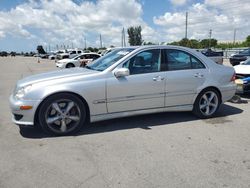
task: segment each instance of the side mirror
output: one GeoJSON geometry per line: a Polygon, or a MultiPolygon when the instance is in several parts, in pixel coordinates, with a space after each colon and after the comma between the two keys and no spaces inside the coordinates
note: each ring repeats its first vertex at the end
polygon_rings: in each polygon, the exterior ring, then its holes
{"type": "Polygon", "coordinates": [[[122,77],[129,76],[130,72],[129,69],[125,68],[121,68],[117,69],[114,73],[114,74],[117,78],[122,77]]]}

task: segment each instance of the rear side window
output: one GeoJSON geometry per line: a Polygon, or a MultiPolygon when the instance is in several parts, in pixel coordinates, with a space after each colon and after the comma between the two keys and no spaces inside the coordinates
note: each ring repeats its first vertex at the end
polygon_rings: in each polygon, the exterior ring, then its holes
{"type": "Polygon", "coordinates": [[[171,71],[176,70],[197,69],[201,69],[205,68],[204,64],[199,60],[192,55],[186,52],[179,50],[169,49],[171,50],[165,50],[165,60],[167,63],[167,70],[171,71]]]}

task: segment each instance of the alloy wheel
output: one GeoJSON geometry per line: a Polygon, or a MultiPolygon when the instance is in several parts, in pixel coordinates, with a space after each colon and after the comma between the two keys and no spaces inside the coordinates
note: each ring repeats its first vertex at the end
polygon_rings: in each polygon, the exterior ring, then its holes
{"type": "Polygon", "coordinates": [[[199,104],[199,108],[202,114],[206,116],[209,116],[213,114],[217,109],[219,104],[219,100],[217,94],[213,91],[208,91],[204,93],[200,99],[199,104]]]}
{"type": "Polygon", "coordinates": [[[46,112],[45,113],[45,119],[49,129],[50,129],[54,132],[61,134],[61,133],[66,134],[71,131],[75,129],[78,125],[80,121],[81,117],[81,112],[79,107],[78,104],[73,101],[69,99],[62,99],[55,101],[48,107],[46,112]]]}

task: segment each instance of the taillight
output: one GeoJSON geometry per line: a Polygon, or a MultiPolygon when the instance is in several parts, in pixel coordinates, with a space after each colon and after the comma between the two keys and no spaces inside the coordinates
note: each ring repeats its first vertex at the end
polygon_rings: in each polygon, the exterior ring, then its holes
{"type": "Polygon", "coordinates": [[[232,76],[230,81],[235,81],[236,79],[236,75],[234,71],[234,74],[232,76]]]}

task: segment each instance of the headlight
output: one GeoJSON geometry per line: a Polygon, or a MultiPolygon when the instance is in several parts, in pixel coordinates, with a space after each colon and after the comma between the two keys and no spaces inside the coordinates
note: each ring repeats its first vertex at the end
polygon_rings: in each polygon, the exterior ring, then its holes
{"type": "Polygon", "coordinates": [[[19,99],[24,97],[27,92],[31,89],[32,85],[28,85],[23,87],[22,87],[16,90],[15,97],[19,99]]]}

